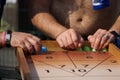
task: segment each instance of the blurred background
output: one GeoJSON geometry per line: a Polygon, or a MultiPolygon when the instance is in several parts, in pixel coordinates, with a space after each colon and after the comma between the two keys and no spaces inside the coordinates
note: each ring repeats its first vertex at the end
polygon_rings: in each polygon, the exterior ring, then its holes
{"type": "Polygon", "coordinates": [[[44,35],[45,34],[41,32],[36,29],[32,24],[28,15],[27,7],[28,1],[29,0],[7,0],[6,4],[4,8],[3,16],[2,17],[0,31],[8,30],[9,29],[13,31],[18,31],[30,33],[35,35],[39,37],[43,40],[47,39],[51,39],[49,38],[44,35]]]}
{"type": "Polygon", "coordinates": [[[18,13],[17,15],[18,10],[17,12],[18,8],[17,0],[7,0],[6,5],[5,5],[3,14],[1,22],[0,31],[3,31],[9,29],[14,30],[18,30],[18,26],[17,28],[18,24],[18,15],[17,17],[18,13]]]}

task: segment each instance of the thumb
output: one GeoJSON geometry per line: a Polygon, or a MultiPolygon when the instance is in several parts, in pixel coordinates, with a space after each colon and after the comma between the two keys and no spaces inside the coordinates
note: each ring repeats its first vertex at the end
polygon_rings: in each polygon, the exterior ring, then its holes
{"type": "Polygon", "coordinates": [[[88,36],[88,41],[92,43],[94,40],[93,36],[91,35],[88,36]]]}

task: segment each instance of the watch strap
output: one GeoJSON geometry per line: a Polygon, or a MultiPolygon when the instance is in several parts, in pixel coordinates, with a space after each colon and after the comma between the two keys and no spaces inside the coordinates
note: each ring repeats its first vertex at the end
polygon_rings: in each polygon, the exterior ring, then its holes
{"type": "Polygon", "coordinates": [[[110,31],[112,32],[110,33],[114,35],[114,39],[113,43],[119,48],[120,48],[120,35],[115,31],[110,31]]]}

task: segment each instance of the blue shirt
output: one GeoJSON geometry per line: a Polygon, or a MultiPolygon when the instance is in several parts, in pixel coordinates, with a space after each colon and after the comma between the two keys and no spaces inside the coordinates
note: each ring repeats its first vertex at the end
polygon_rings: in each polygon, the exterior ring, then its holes
{"type": "Polygon", "coordinates": [[[6,0],[0,0],[0,21],[1,19],[3,10],[6,0]]]}

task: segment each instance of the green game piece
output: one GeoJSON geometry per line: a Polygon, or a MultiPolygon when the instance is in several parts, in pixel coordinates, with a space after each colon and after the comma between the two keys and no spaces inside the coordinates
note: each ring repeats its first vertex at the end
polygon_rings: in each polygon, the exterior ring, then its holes
{"type": "Polygon", "coordinates": [[[90,51],[91,51],[91,47],[87,46],[85,46],[84,45],[83,50],[87,52],[90,51]]]}
{"type": "Polygon", "coordinates": [[[105,49],[101,49],[103,50],[101,51],[105,53],[109,51],[108,50],[107,48],[103,48],[105,49]]]}
{"type": "Polygon", "coordinates": [[[77,48],[76,51],[83,51],[82,48],[77,48]]]}

